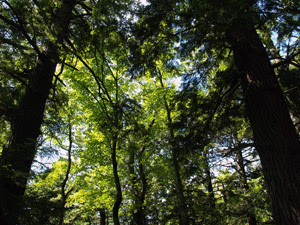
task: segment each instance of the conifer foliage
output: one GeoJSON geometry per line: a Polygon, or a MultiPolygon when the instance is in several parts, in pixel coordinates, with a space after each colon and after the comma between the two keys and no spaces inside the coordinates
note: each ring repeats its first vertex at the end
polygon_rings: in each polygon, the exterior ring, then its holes
{"type": "Polygon", "coordinates": [[[0,224],[8,225],[25,224],[130,224],[134,225],[155,224],[300,224],[300,160],[299,123],[300,25],[299,19],[300,2],[285,0],[217,1],[201,0],[150,0],[145,2],[130,0],[44,0],[40,1],[2,0],[0,9],[0,224]]]}

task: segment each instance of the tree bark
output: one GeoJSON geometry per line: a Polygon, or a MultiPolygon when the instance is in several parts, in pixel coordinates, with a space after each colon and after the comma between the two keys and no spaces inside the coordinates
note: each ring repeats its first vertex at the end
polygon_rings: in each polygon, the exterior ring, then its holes
{"type": "MultiPolygon", "coordinates": [[[[170,108],[165,94],[163,94],[163,98],[165,107],[167,114],[167,119],[168,125],[167,123],[168,129],[169,129],[172,154],[172,162],[175,174],[175,185],[176,187],[179,210],[179,225],[186,225],[190,224],[190,220],[188,216],[186,200],[185,198],[183,185],[182,182],[180,172],[180,166],[178,158],[179,156],[179,150],[173,143],[175,139],[174,132],[172,125],[171,109],[170,108]]],[[[164,85],[162,80],[162,76],[161,73],[159,77],[160,81],[161,87],[164,88],[164,85]]]]}
{"type": "Polygon", "coordinates": [[[144,171],[144,166],[141,164],[139,164],[139,169],[142,182],[141,192],[140,193],[136,204],[137,206],[136,210],[137,210],[133,215],[133,217],[134,225],[145,225],[146,223],[146,218],[144,210],[144,205],[146,193],[147,183],[144,171]]]}
{"type": "MultiPolygon", "coordinates": [[[[143,155],[145,151],[146,147],[146,143],[148,143],[149,139],[149,137],[147,133],[143,138],[143,143],[145,143],[140,149],[138,152],[137,156],[139,179],[141,182],[140,188],[139,190],[136,184],[137,180],[138,182],[134,168],[135,158],[135,154],[134,149],[131,149],[130,154],[129,167],[129,171],[131,176],[132,190],[134,197],[135,205],[133,215],[133,225],[143,225],[147,224],[146,217],[144,210],[144,205],[146,196],[147,188],[148,187],[146,175],[144,169],[144,165],[142,162],[143,155]]],[[[149,132],[155,121],[156,120],[152,120],[152,121],[149,125],[147,132],[149,132]]]]}
{"type": "Polygon", "coordinates": [[[45,106],[51,87],[53,78],[58,60],[59,62],[58,46],[63,40],[68,28],[75,2],[66,0],[58,11],[53,25],[57,31],[57,38],[56,43],[48,42],[43,51],[38,53],[38,60],[31,75],[24,95],[19,104],[11,123],[11,132],[7,144],[3,149],[0,159],[0,224],[17,224],[18,218],[22,208],[22,198],[24,194],[27,181],[33,160],[35,156],[37,139],[40,134],[40,128],[43,121],[43,117],[45,106]]]}
{"type": "MultiPolygon", "coordinates": [[[[236,156],[238,167],[238,172],[240,177],[241,185],[242,189],[245,191],[249,190],[249,186],[248,184],[247,177],[245,169],[244,158],[242,152],[242,148],[237,148],[236,152],[236,156]]],[[[250,206],[248,213],[248,221],[249,225],[256,225],[257,223],[257,221],[252,209],[251,203],[252,202],[248,201],[247,202],[250,206]]]]}
{"type": "Polygon", "coordinates": [[[299,220],[300,212],[300,191],[299,187],[300,181],[300,143],[294,126],[290,118],[283,94],[280,88],[273,69],[271,65],[262,43],[253,25],[249,22],[239,18],[239,21],[235,21],[227,33],[227,39],[232,48],[236,64],[241,75],[244,81],[244,90],[246,107],[253,131],[255,146],[260,157],[267,186],[269,195],[271,199],[274,218],[277,224],[300,224],[299,220]]]}
{"type": "Polygon", "coordinates": [[[210,168],[208,160],[208,152],[206,148],[203,152],[204,160],[204,168],[206,184],[208,192],[208,198],[210,207],[215,208],[215,197],[212,182],[212,180],[210,168]]]}
{"type": "Polygon", "coordinates": [[[106,213],[105,208],[100,208],[99,213],[100,211],[100,225],[106,225],[106,213]]]}
{"type": "MultiPolygon", "coordinates": [[[[298,91],[299,93],[299,88],[295,87],[291,88],[291,89],[284,91],[285,95],[285,99],[286,99],[290,106],[289,109],[291,119],[294,125],[299,136],[300,136],[300,116],[299,118],[300,113],[298,109],[297,111],[297,103],[294,102],[290,100],[287,93],[285,92],[294,91],[298,91]]],[[[289,64],[284,64],[282,59],[278,52],[277,52],[275,47],[272,41],[270,41],[271,43],[271,48],[270,52],[271,54],[275,59],[275,64],[280,65],[276,67],[275,74],[284,80],[285,74],[289,69],[289,64]]]]}
{"type": "Polygon", "coordinates": [[[113,171],[115,183],[116,190],[117,192],[115,202],[113,208],[113,219],[114,225],[120,225],[119,218],[119,209],[122,202],[122,193],[120,181],[118,173],[118,165],[116,157],[117,141],[117,136],[116,136],[112,139],[114,139],[112,142],[112,151],[111,156],[113,167],[113,171]]]}
{"type": "Polygon", "coordinates": [[[143,146],[139,152],[138,157],[138,167],[141,184],[140,191],[136,184],[138,182],[135,171],[134,167],[135,159],[134,154],[134,150],[130,150],[129,162],[129,166],[128,164],[130,175],[130,180],[132,187],[132,193],[134,197],[134,203],[133,222],[132,220],[133,225],[142,225],[146,224],[146,220],[144,212],[144,207],[143,209],[145,199],[147,182],[146,177],[144,171],[144,166],[141,162],[141,158],[145,148],[145,146],[143,146]]]}
{"type": "Polygon", "coordinates": [[[66,185],[69,178],[70,173],[72,164],[72,160],[71,156],[72,146],[73,141],[72,140],[72,127],[69,120],[68,128],[69,130],[68,138],[69,138],[68,157],[68,161],[66,173],[61,188],[61,196],[62,194],[61,201],[61,208],[59,218],[59,225],[63,225],[63,223],[65,215],[66,208],[65,207],[67,198],[72,189],[70,189],[67,193],[66,190],[66,185]]]}
{"type": "Polygon", "coordinates": [[[15,224],[21,207],[21,199],[24,193],[32,162],[36,152],[36,141],[40,133],[40,127],[42,123],[45,105],[51,86],[53,76],[56,67],[56,63],[52,61],[53,55],[56,55],[56,50],[54,46],[49,46],[47,50],[41,53],[35,69],[35,73],[33,74],[30,86],[28,87],[24,96],[20,103],[17,114],[11,124],[11,132],[8,145],[4,147],[0,160],[0,204],[1,209],[0,218],[1,224],[15,224]]]}

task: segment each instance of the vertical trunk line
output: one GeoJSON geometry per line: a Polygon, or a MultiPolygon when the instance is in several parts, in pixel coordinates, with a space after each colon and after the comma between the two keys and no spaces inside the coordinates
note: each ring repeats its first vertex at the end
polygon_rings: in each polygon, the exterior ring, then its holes
{"type": "Polygon", "coordinates": [[[208,155],[207,157],[208,152],[206,148],[203,153],[204,159],[204,167],[206,178],[206,183],[209,194],[209,203],[212,208],[215,208],[215,197],[212,183],[212,179],[211,175],[210,168],[208,161],[208,155]]]}
{"type": "MultiPolygon", "coordinates": [[[[188,225],[189,223],[189,219],[187,211],[187,207],[186,200],[184,194],[183,186],[180,173],[180,166],[178,160],[179,153],[177,148],[175,147],[171,144],[172,151],[172,161],[176,178],[176,183],[175,181],[177,192],[177,196],[179,203],[179,216],[180,214],[179,223],[181,225],[188,225]]],[[[174,141],[174,131],[172,125],[171,109],[170,108],[165,94],[163,94],[163,97],[165,108],[167,112],[168,127],[170,134],[171,143],[174,141]]],[[[164,85],[162,79],[162,75],[160,72],[159,80],[162,88],[164,88],[164,85]]]]}
{"type": "Polygon", "coordinates": [[[72,161],[71,154],[73,141],[72,138],[72,127],[69,120],[68,129],[69,129],[69,133],[68,137],[69,139],[68,156],[68,161],[67,170],[61,188],[61,196],[62,194],[61,203],[61,209],[59,219],[59,225],[62,225],[64,220],[65,212],[66,211],[65,206],[68,195],[70,192],[66,193],[66,184],[69,178],[70,173],[71,169],[72,161]]]}
{"type": "MultiPolygon", "coordinates": [[[[245,169],[244,158],[242,154],[242,148],[237,148],[236,153],[236,157],[238,165],[238,169],[241,181],[241,184],[244,191],[245,191],[249,190],[249,186],[248,184],[247,177],[245,169]]],[[[249,201],[247,201],[248,203],[251,207],[249,211],[248,212],[248,219],[249,225],[256,225],[257,223],[257,221],[254,213],[252,209],[252,203],[249,201]]]]}
{"type": "Polygon", "coordinates": [[[36,145],[38,136],[41,134],[40,128],[43,121],[43,116],[46,102],[48,98],[52,83],[53,78],[57,64],[59,60],[58,45],[60,45],[68,32],[67,30],[70,23],[72,12],[76,2],[65,0],[55,16],[54,17],[53,27],[58,31],[55,44],[48,40],[43,52],[37,52],[38,60],[32,73],[29,79],[28,86],[23,97],[20,101],[15,115],[11,124],[11,133],[8,145],[4,147],[0,159],[0,224],[14,225],[18,223],[18,218],[22,210],[22,200],[29,175],[32,163],[36,153],[36,145]]]}
{"type": "Polygon", "coordinates": [[[120,225],[119,218],[119,209],[122,202],[122,193],[120,181],[118,173],[118,165],[116,157],[117,143],[117,136],[115,136],[113,137],[112,150],[111,156],[113,167],[113,171],[116,189],[117,193],[115,201],[113,208],[113,219],[114,225],[120,225]]]}
{"type": "Polygon", "coordinates": [[[106,213],[105,208],[100,208],[99,213],[100,211],[100,225],[106,225],[106,213]]]}
{"type": "Polygon", "coordinates": [[[300,179],[300,145],[295,128],[290,118],[283,94],[280,88],[273,69],[271,65],[262,43],[253,25],[248,21],[239,18],[239,21],[233,22],[231,28],[227,33],[227,39],[233,50],[235,61],[237,66],[244,81],[244,93],[246,97],[246,106],[254,137],[254,143],[260,157],[267,186],[273,209],[273,215],[277,224],[300,224],[299,218],[300,212],[300,191],[299,187],[300,179]]]}

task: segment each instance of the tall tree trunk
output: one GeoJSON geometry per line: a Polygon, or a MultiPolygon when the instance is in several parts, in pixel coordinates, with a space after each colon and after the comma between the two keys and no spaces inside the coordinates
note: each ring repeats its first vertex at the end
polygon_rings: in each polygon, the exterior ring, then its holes
{"type": "MultiPolygon", "coordinates": [[[[170,139],[172,151],[172,162],[175,174],[175,185],[176,187],[179,210],[179,225],[186,225],[190,224],[188,215],[187,208],[186,200],[184,194],[184,190],[181,178],[180,171],[180,167],[178,158],[179,156],[179,150],[174,144],[175,137],[172,123],[171,110],[165,94],[163,94],[163,98],[165,107],[167,114],[168,127],[170,135],[170,139]]],[[[159,77],[160,83],[162,88],[164,88],[164,86],[162,78],[162,74],[161,73],[159,77]]]]}
{"type": "MultiPolygon", "coordinates": [[[[297,111],[297,101],[296,103],[290,100],[288,94],[285,92],[294,91],[299,91],[297,87],[293,87],[288,90],[286,90],[284,91],[285,95],[285,97],[290,106],[289,109],[291,119],[294,125],[299,136],[300,136],[300,113],[298,109],[297,111]]],[[[276,50],[276,48],[273,43],[273,41],[270,41],[271,45],[271,49],[270,52],[273,57],[277,59],[274,60],[276,65],[277,64],[280,66],[277,66],[275,73],[278,76],[282,79],[284,80],[285,79],[284,77],[289,75],[284,74],[289,70],[289,66],[288,64],[284,64],[282,59],[279,54],[276,50]]]]}
{"type": "Polygon", "coordinates": [[[180,168],[178,158],[179,154],[177,149],[173,149],[172,154],[172,161],[175,173],[176,181],[175,181],[177,193],[177,195],[179,203],[179,211],[180,215],[179,222],[180,225],[186,225],[190,224],[189,221],[189,219],[187,213],[187,209],[186,200],[184,195],[184,191],[181,178],[180,172],[180,168]]]}
{"type": "MultiPolygon", "coordinates": [[[[244,159],[242,152],[242,148],[237,147],[236,150],[236,156],[238,167],[238,172],[240,177],[241,185],[242,189],[245,191],[249,190],[249,186],[248,184],[246,172],[245,168],[244,159]]],[[[257,221],[254,213],[253,212],[252,207],[251,207],[248,212],[248,221],[249,225],[256,225],[257,223],[257,221]]],[[[249,201],[247,201],[250,206],[251,206],[251,202],[249,201]]]]}
{"type": "Polygon", "coordinates": [[[0,216],[0,224],[16,224],[17,219],[21,208],[21,200],[24,194],[27,181],[33,160],[36,153],[36,141],[40,133],[40,127],[42,123],[45,105],[51,86],[53,76],[55,71],[57,59],[56,46],[50,45],[46,51],[42,52],[36,65],[34,73],[24,96],[20,103],[16,113],[17,113],[11,124],[11,134],[7,146],[4,147],[0,160],[0,205],[1,209],[0,216]],[[54,57],[55,61],[52,60],[54,57]]]}
{"type": "Polygon", "coordinates": [[[64,220],[65,212],[66,211],[65,206],[67,198],[70,193],[72,189],[70,189],[67,193],[66,190],[66,185],[69,178],[70,173],[71,169],[72,161],[71,155],[72,147],[73,140],[72,142],[72,127],[69,120],[68,128],[69,130],[69,135],[68,133],[69,138],[68,157],[68,161],[66,173],[61,188],[61,196],[62,194],[61,201],[61,208],[59,218],[59,225],[62,225],[64,220]]]}
{"type": "Polygon", "coordinates": [[[142,225],[146,224],[146,220],[144,212],[144,207],[143,209],[145,199],[147,182],[144,171],[144,166],[141,162],[141,158],[145,148],[145,146],[143,146],[139,152],[138,157],[138,162],[139,174],[141,181],[141,186],[140,191],[136,184],[138,180],[137,179],[136,174],[134,168],[135,159],[134,154],[134,150],[130,152],[129,161],[129,166],[128,164],[130,175],[130,179],[132,187],[132,193],[134,197],[134,204],[133,221],[133,225],[142,225]]]}
{"type": "MultiPolygon", "coordinates": [[[[148,222],[146,222],[146,218],[144,210],[144,204],[148,185],[147,182],[146,175],[144,169],[144,165],[142,162],[143,155],[145,151],[146,147],[146,143],[148,143],[149,139],[149,135],[145,135],[143,138],[143,143],[145,143],[140,149],[138,152],[137,158],[138,164],[138,170],[141,183],[141,186],[139,191],[136,185],[135,185],[137,181],[134,170],[133,166],[135,162],[134,151],[130,152],[129,168],[132,179],[131,178],[133,192],[135,200],[135,206],[133,216],[133,225],[144,225],[148,222]]],[[[155,121],[156,120],[152,120],[148,127],[147,132],[149,132],[155,121]]]]}
{"type": "Polygon", "coordinates": [[[244,88],[246,107],[253,131],[255,146],[260,157],[267,186],[273,209],[273,215],[277,224],[299,224],[300,212],[300,144],[295,128],[290,118],[283,94],[280,88],[273,69],[271,65],[262,43],[252,24],[239,18],[231,27],[227,34],[228,41],[232,48],[236,64],[244,81],[244,88]]]}
{"type": "Polygon", "coordinates": [[[115,183],[116,190],[117,192],[115,202],[113,208],[113,219],[114,225],[120,225],[119,218],[119,209],[122,202],[122,193],[120,181],[118,173],[118,165],[116,157],[117,143],[117,136],[115,136],[114,138],[113,136],[112,147],[112,151],[111,156],[113,167],[113,171],[115,183]]]}
{"type": "Polygon", "coordinates": [[[144,210],[144,205],[147,188],[147,182],[144,170],[144,165],[139,161],[139,169],[140,177],[142,184],[139,196],[138,197],[137,207],[137,211],[138,212],[134,213],[134,219],[135,225],[145,225],[146,223],[146,218],[144,210]]]}
{"type": "Polygon", "coordinates": [[[53,26],[57,32],[56,43],[48,42],[43,51],[38,53],[38,60],[29,80],[25,93],[19,104],[11,123],[11,132],[7,144],[3,149],[0,159],[0,224],[17,224],[18,218],[22,208],[22,198],[24,194],[27,181],[33,160],[36,153],[36,145],[37,139],[40,134],[40,128],[42,123],[45,106],[51,87],[53,78],[57,64],[59,60],[58,49],[58,44],[61,44],[67,32],[75,2],[65,0],[55,16],[53,26]]]}
{"type": "Polygon", "coordinates": [[[99,213],[100,211],[100,225],[106,225],[106,213],[105,208],[100,208],[99,213]]]}

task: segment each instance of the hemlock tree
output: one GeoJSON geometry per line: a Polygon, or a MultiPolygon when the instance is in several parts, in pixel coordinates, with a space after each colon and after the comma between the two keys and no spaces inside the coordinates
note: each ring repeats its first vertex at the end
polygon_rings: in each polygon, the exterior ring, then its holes
{"type": "Polygon", "coordinates": [[[178,48],[184,56],[189,56],[190,61],[195,61],[197,65],[197,73],[203,74],[218,65],[220,58],[224,57],[225,52],[230,48],[229,56],[233,55],[236,70],[243,81],[243,89],[247,112],[253,131],[255,146],[260,156],[269,194],[271,198],[274,218],[278,224],[299,224],[300,202],[300,191],[298,187],[300,180],[300,142],[289,114],[282,91],[280,87],[264,45],[258,33],[259,29],[270,17],[274,13],[287,23],[296,24],[291,32],[297,32],[299,25],[295,19],[297,17],[295,9],[299,9],[299,4],[281,1],[277,2],[269,1],[213,1],[198,0],[184,1],[168,1],[168,4],[154,0],[140,12],[142,17],[138,25],[147,29],[137,29],[137,33],[141,38],[139,43],[142,47],[139,57],[149,60],[153,59],[171,46],[176,46],[173,41],[177,41],[178,48]],[[290,16],[285,19],[283,15],[285,8],[291,8],[288,12],[290,16]]]}
{"type": "MultiPolygon", "coordinates": [[[[0,163],[0,224],[58,223],[63,224],[101,223],[170,224],[261,223],[271,219],[269,212],[260,164],[256,167],[241,148],[252,146],[252,133],[247,120],[241,119],[247,111],[253,129],[255,146],[261,158],[269,193],[273,202],[274,216],[278,224],[299,224],[299,193],[297,189],[299,152],[299,143],[273,69],[278,75],[281,87],[295,90],[295,81],[290,82],[283,76],[293,75],[290,80],[297,80],[298,64],[297,38],[299,23],[295,18],[299,4],[291,1],[246,1],[170,0],[164,1],[152,0],[135,15],[139,18],[131,17],[136,5],[129,1],[31,1],[1,1],[0,30],[0,40],[4,43],[0,48],[1,63],[0,68],[0,125],[0,143],[4,143],[11,127],[11,135],[1,153],[0,163]],[[70,151],[73,142],[72,158],[69,150],[68,159],[55,162],[51,171],[35,171],[36,178],[29,181],[24,206],[22,198],[36,150],[41,124],[45,140],[43,149],[65,145],[68,138],[70,151]],[[56,125],[63,125],[52,108],[52,99],[64,101],[68,94],[69,106],[61,104],[64,108],[72,107],[72,128],[67,126],[64,136],[55,130],[56,125]],[[174,79],[183,74],[186,82],[181,89],[174,86],[174,79]],[[143,69],[141,76],[136,76],[128,59],[129,55],[135,68],[143,69]],[[220,162],[225,163],[235,159],[236,165],[225,164],[230,168],[222,172],[220,162]],[[271,34],[276,31],[281,45],[271,43],[271,34]],[[59,75],[54,75],[57,64],[61,64],[59,75]],[[268,56],[273,58],[275,63],[271,65],[268,56]],[[293,62],[291,71],[285,67],[293,62]],[[277,56],[287,51],[287,57],[277,56]],[[286,36],[290,44],[284,40],[286,36]]],[[[286,96],[291,104],[289,109],[296,109],[298,98],[288,92],[286,96]]],[[[256,154],[254,148],[249,153],[256,154]]]]}
{"type": "Polygon", "coordinates": [[[4,48],[9,52],[20,52],[20,58],[29,57],[24,53],[24,49],[28,49],[36,59],[35,65],[31,63],[27,69],[26,64],[18,71],[2,71],[21,81],[26,87],[16,106],[6,113],[10,123],[11,131],[9,138],[1,154],[0,163],[0,224],[16,224],[21,207],[21,200],[24,193],[32,162],[36,152],[36,146],[37,138],[40,134],[40,129],[43,119],[44,108],[50,91],[56,67],[60,59],[60,49],[69,31],[68,29],[74,8],[78,2],[65,0],[58,3],[57,8],[53,11],[50,4],[51,12],[47,11],[47,7],[44,3],[33,4],[29,2],[9,1],[1,1],[1,37],[4,41],[4,48]],[[46,29],[45,34],[40,30],[46,29]],[[49,31],[52,35],[45,35],[49,31]],[[37,23],[41,23],[39,29],[37,23]]]}

